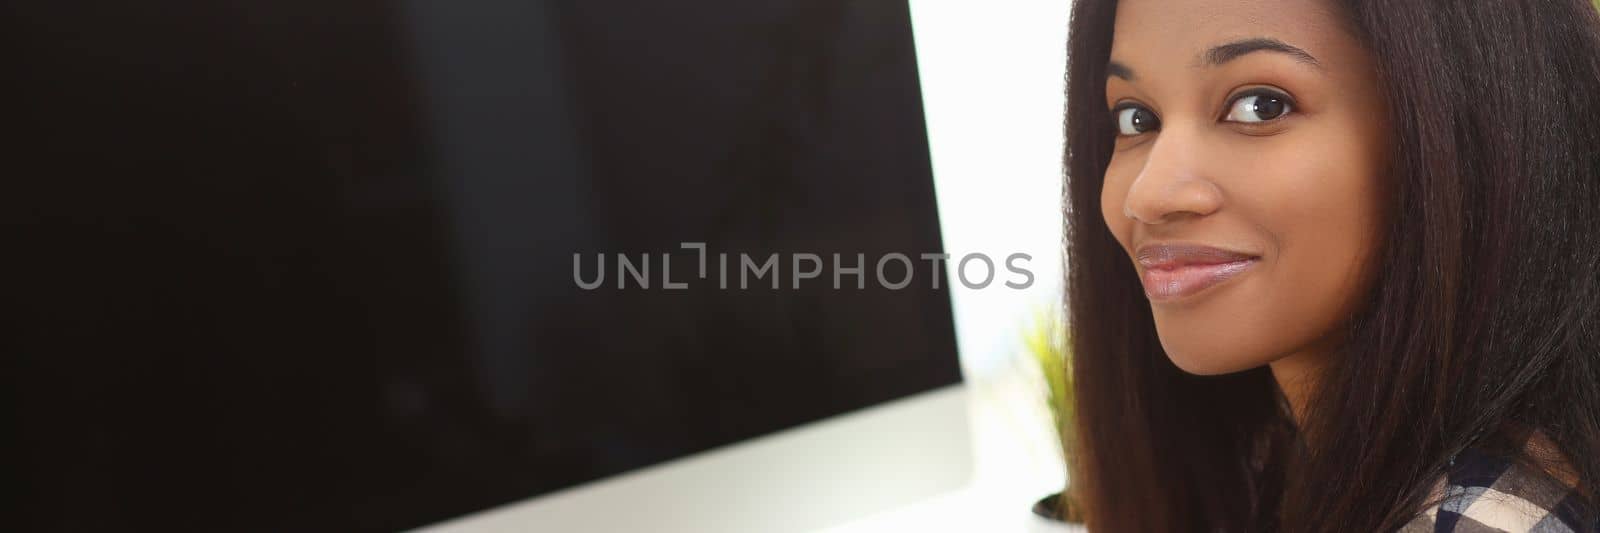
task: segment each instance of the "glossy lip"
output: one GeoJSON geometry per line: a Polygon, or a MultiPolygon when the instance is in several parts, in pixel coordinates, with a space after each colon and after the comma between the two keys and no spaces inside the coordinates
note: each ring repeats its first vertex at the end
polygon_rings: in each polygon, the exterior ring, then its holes
{"type": "Polygon", "coordinates": [[[1141,267],[1140,277],[1147,296],[1152,302],[1168,302],[1188,297],[1245,273],[1259,261],[1261,256],[1203,245],[1183,243],[1154,243],[1141,246],[1135,252],[1136,261],[1141,267]]]}

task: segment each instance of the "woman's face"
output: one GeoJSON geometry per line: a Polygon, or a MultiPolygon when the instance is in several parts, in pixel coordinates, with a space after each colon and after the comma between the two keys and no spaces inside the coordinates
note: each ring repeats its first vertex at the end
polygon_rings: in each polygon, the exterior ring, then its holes
{"type": "Polygon", "coordinates": [[[1377,255],[1387,145],[1386,110],[1372,58],[1346,30],[1331,7],[1318,0],[1121,0],[1117,11],[1105,103],[1118,128],[1115,150],[1105,175],[1101,202],[1103,218],[1140,273],[1162,345],[1176,366],[1195,374],[1231,373],[1275,362],[1326,356],[1372,279],[1369,260],[1377,255]]]}

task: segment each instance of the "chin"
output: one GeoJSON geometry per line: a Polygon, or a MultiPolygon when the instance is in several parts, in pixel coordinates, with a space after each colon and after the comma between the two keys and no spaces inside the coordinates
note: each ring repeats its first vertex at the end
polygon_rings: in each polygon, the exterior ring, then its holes
{"type": "Polygon", "coordinates": [[[1206,349],[1185,349],[1169,346],[1163,341],[1163,350],[1167,355],[1170,361],[1181,370],[1192,375],[1205,376],[1221,375],[1244,371],[1259,365],[1252,365],[1240,360],[1237,354],[1230,353],[1226,354],[1206,349]]]}
{"type": "Polygon", "coordinates": [[[1209,376],[1227,374],[1243,370],[1243,368],[1236,368],[1230,365],[1223,365],[1207,357],[1188,357],[1168,356],[1170,360],[1181,370],[1192,375],[1209,376]]]}

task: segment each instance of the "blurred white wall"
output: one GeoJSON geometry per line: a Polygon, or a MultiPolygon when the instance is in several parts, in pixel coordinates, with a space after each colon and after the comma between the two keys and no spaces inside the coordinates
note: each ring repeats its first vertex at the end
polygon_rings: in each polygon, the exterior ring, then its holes
{"type": "MultiPolygon", "coordinates": [[[[985,253],[996,260],[997,282],[983,289],[970,289],[951,279],[955,325],[963,369],[969,380],[989,377],[1013,364],[1024,331],[1039,309],[1059,304],[1062,286],[1060,189],[1062,172],[1065,56],[1069,9],[1067,0],[1033,1],[910,0],[910,8],[928,130],[932,167],[945,249],[954,261],[966,253],[985,253]],[[1017,251],[1033,256],[1028,268],[1036,275],[1032,287],[1021,290],[1005,287],[1004,257],[1017,251]]],[[[971,278],[981,278],[981,267],[974,264],[971,278]]]]}

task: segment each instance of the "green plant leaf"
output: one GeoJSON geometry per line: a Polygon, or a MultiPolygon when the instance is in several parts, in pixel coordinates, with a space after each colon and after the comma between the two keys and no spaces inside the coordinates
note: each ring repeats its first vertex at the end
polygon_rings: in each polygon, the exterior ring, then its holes
{"type": "Polygon", "coordinates": [[[1071,430],[1075,423],[1075,403],[1072,398],[1073,380],[1068,350],[1070,339],[1062,313],[1058,310],[1044,310],[1037,313],[1023,336],[1023,346],[1039,369],[1046,383],[1045,398],[1048,404],[1065,454],[1071,455],[1071,430]]]}

